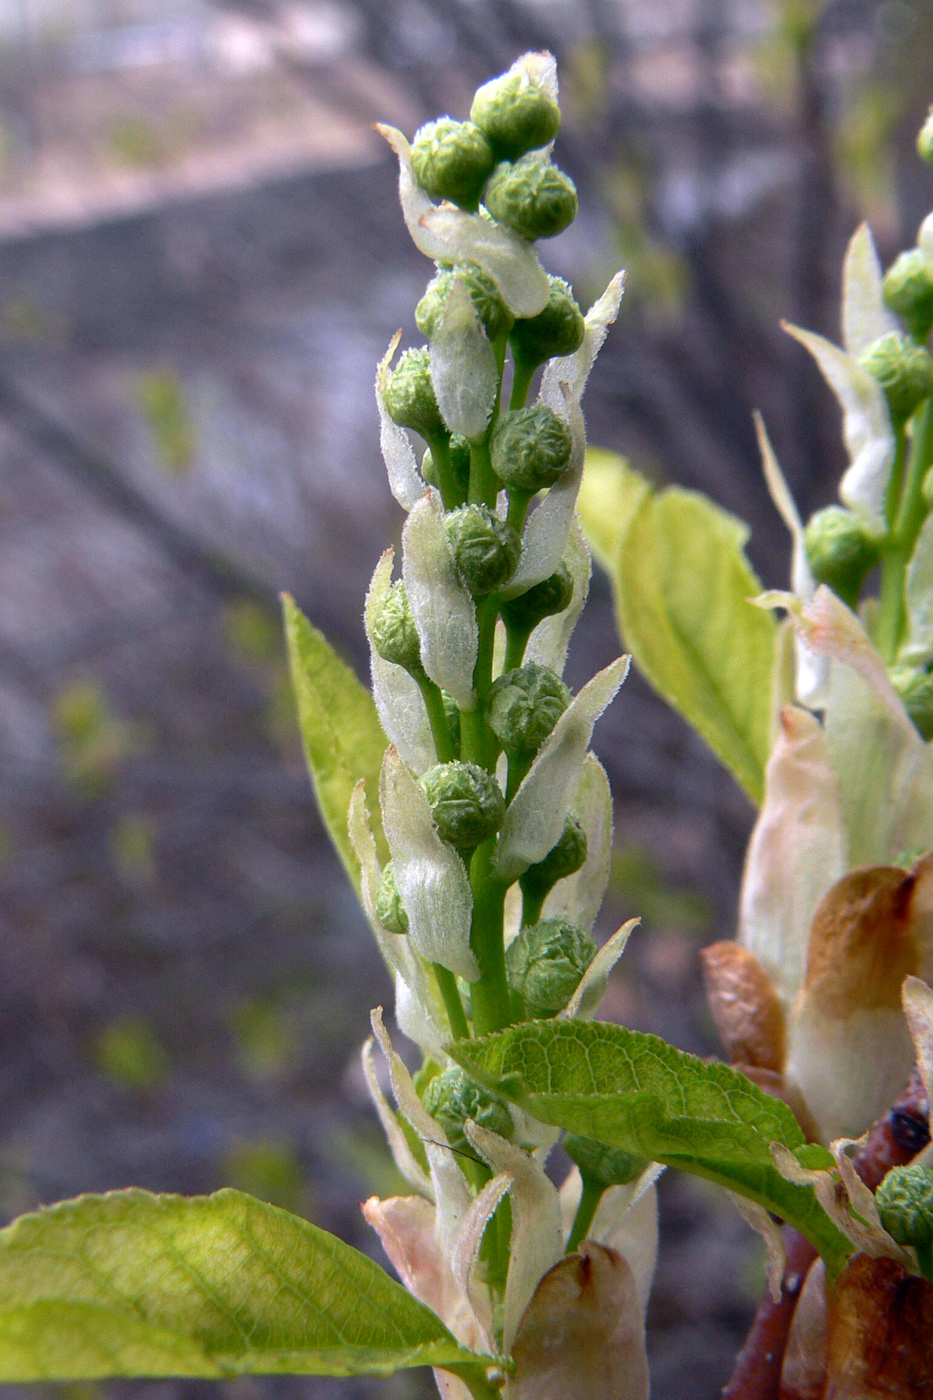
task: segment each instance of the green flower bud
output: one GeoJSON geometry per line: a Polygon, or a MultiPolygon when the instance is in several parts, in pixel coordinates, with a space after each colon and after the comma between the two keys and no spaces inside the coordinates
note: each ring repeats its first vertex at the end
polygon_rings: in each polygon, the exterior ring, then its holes
{"type": "Polygon", "coordinates": [[[928,742],[933,738],[933,677],[922,669],[910,667],[895,667],[890,670],[889,675],[893,687],[901,699],[910,717],[924,740],[928,742]]]}
{"type": "Polygon", "coordinates": [[[477,597],[487,594],[506,583],[515,571],[522,551],[521,538],[516,529],[485,505],[469,504],[447,514],[445,524],[458,568],[472,594],[477,597]]]}
{"type": "Polygon", "coordinates": [[[917,151],[921,158],[933,165],[933,107],[931,107],[927,117],[917,137],[917,151]]]}
{"type": "Polygon", "coordinates": [[[523,157],[514,163],[502,162],[495,169],[487,185],[484,197],[485,206],[496,221],[512,229],[528,242],[555,236],[565,230],[575,219],[578,206],[576,189],[570,177],[549,161],[536,154],[523,157]]]}
{"type": "Polygon", "coordinates": [[[409,931],[409,922],[408,915],[401,900],[395,876],[394,862],[390,861],[383,870],[375,901],[375,910],[378,921],[389,932],[400,935],[406,935],[409,931]]]}
{"type": "Polygon", "coordinates": [[[636,1179],[647,1165],[647,1159],[575,1134],[567,1133],[564,1138],[563,1146],[568,1155],[578,1166],[582,1177],[605,1188],[614,1185],[624,1185],[636,1179]]]}
{"type": "Polygon", "coordinates": [[[877,1189],[875,1200],[883,1228],[901,1245],[925,1245],[933,1242],[933,1169],[915,1164],[892,1168],[877,1189]]]}
{"type": "Polygon", "coordinates": [[[455,269],[441,268],[430,281],[415,311],[415,318],[419,331],[429,340],[433,339],[445,311],[455,277],[459,277],[465,284],[477,313],[490,340],[494,341],[509,333],[515,319],[504,302],[495,283],[483,270],[474,264],[457,264],[455,269]]]}
{"type": "MultiPolygon", "coordinates": [[[[449,450],[452,472],[456,486],[462,498],[466,498],[468,494],[471,458],[469,441],[458,433],[450,438],[449,450]]],[[[425,452],[421,466],[421,474],[427,484],[440,490],[440,480],[434,461],[432,452],[429,447],[425,452]]]]}
{"type": "Polygon", "coordinates": [[[466,1136],[463,1126],[468,1119],[508,1140],[513,1136],[512,1118],[504,1102],[471,1080],[461,1068],[455,1067],[443,1071],[432,1078],[425,1089],[423,1100],[425,1110],[443,1129],[452,1148],[476,1161],[480,1160],[466,1136]]]}
{"type": "Polygon", "coordinates": [[[582,344],[585,332],[585,321],[569,285],[561,278],[549,276],[550,290],[548,302],[542,311],[532,318],[517,319],[509,336],[514,355],[532,365],[538,365],[553,357],[561,357],[574,353],[582,344]]]}
{"type": "Polygon", "coordinates": [[[528,151],[542,147],[554,140],[560,127],[561,115],[557,102],[531,79],[527,72],[502,75],[485,83],[477,90],[471,107],[470,118],[483,130],[499,159],[514,159],[528,151]]]}
{"type": "Polygon", "coordinates": [[[404,352],[395,368],[388,376],[384,396],[386,410],[393,421],[401,427],[413,429],[428,439],[442,434],[447,436],[447,429],[440,414],[430,376],[429,351],[424,347],[408,349],[404,352]]]}
{"type": "Polygon", "coordinates": [[[904,422],[911,416],[921,401],[933,391],[933,359],[924,348],[916,345],[907,337],[897,332],[889,332],[877,340],[860,358],[859,363],[878,380],[885,392],[892,417],[896,422],[904,422]]]}
{"type": "Polygon", "coordinates": [[[556,844],[542,861],[529,867],[520,878],[520,886],[525,899],[542,902],[553,886],[560,880],[573,874],[582,867],[587,858],[588,848],[586,833],[578,821],[571,817],[566,822],[561,836],[556,844]]]}
{"type": "Polygon", "coordinates": [[[411,152],[411,166],[416,183],[433,198],[449,200],[467,210],[476,211],[484,186],[494,166],[496,158],[484,132],[473,122],[459,122],[447,116],[422,126],[416,133],[411,152]]]}
{"type": "Polygon", "coordinates": [[[509,983],[513,991],[522,998],[530,1017],[538,1019],[548,1018],[562,1010],[574,993],[596,952],[596,946],[590,935],[583,929],[564,920],[542,920],[533,926],[524,928],[508,947],[506,955],[509,983]]]}
{"type": "Polygon", "coordinates": [[[926,340],[933,325],[933,264],[918,247],[907,252],[901,253],[884,277],[883,294],[886,305],[901,318],[915,340],[921,342],[926,340]]]}
{"type": "Polygon", "coordinates": [[[817,582],[826,584],[850,607],[855,609],[867,574],[879,563],[880,553],[878,540],[858,515],[840,506],[830,506],[814,514],[807,524],[804,539],[807,558],[817,582]]]}
{"type": "Polygon", "coordinates": [[[570,691],[560,677],[550,668],[533,663],[500,675],[489,690],[484,701],[484,712],[488,723],[507,754],[530,755],[536,753],[551,733],[555,725],[570,703],[570,691]]]}
{"type": "Polygon", "coordinates": [[[572,449],[572,439],[569,427],[550,407],[540,402],[531,406],[505,413],[497,422],[490,441],[491,459],[494,471],[509,489],[532,493],[551,486],[558,480],[568,464],[572,449]]]}
{"type": "Polygon", "coordinates": [[[563,612],[569,606],[573,596],[573,580],[568,568],[562,562],[555,573],[502,605],[501,616],[508,627],[517,631],[530,633],[544,618],[563,612]]]}
{"type": "Polygon", "coordinates": [[[499,830],[504,819],[506,802],[494,777],[481,767],[472,763],[452,762],[437,765],[426,772],[419,781],[429,801],[440,838],[459,849],[470,850],[499,830]]]}
{"type": "Polygon", "coordinates": [[[420,653],[420,644],[404,581],[397,581],[391,585],[380,607],[371,617],[370,626],[373,647],[383,659],[400,666],[417,678],[424,674],[420,653]]]}

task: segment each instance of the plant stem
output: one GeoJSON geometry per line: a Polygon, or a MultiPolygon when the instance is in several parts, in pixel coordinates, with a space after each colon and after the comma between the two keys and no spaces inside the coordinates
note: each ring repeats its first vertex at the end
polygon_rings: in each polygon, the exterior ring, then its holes
{"type": "Polygon", "coordinates": [[[582,1181],[582,1192],[568,1241],[566,1252],[571,1254],[580,1243],[586,1237],[605,1189],[601,1184],[591,1179],[584,1177],[582,1181]]]}
{"type": "Polygon", "coordinates": [[[907,437],[903,430],[898,434],[897,449],[885,506],[890,532],[884,547],[879,605],[875,627],[875,642],[885,662],[890,665],[895,661],[903,634],[906,574],[917,537],[927,512],[922,490],[924,478],[933,460],[933,400],[928,400],[915,418],[909,461],[905,466],[907,437]]]}
{"type": "Polygon", "coordinates": [[[436,470],[445,511],[453,510],[463,504],[463,498],[455,479],[451,461],[449,436],[439,435],[428,442],[436,470]]]}
{"type": "Polygon", "coordinates": [[[917,1258],[918,1265],[923,1276],[928,1282],[933,1283],[933,1242],[928,1241],[914,1245],[917,1258]]]}
{"type": "Polygon", "coordinates": [[[455,1040],[469,1038],[470,1032],[455,976],[450,970],[437,963],[432,963],[434,974],[445,1005],[452,1034],[455,1040]]]}
{"type": "Polygon", "coordinates": [[[521,667],[523,660],[525,649],[531,633],[531,629],[521,629],[507,628],[507,638],[504,662],[504,670],[509,671],[521,667]]]}
{"type": "Polygon", "coordinates": [[[513,754],[509,757],[506,796],[506,802],[510,803],[529,770],[535,755],[531,754],[513,754]]]}
{"type": "Polygon", "coordinates": [[[495,641],[495,630],[498,612],[493,596],[478,600],[476,611],[479,637],[473,681],[477,702],[473,710],[461,712],[461,747],[463,759],[486,767],[490,772],[494,771],[497,755],[496,744],[483,716],[483,699],[491,684],[495,641]]]}
{"type": "Polygon", "coordinates": [[[477,1035],[484,1035],[503,1028],[511,1022],[511,1009],[504,954],[504,904],[506,887],[495,875],[492,866],[496,843],[493,837],[478,846],[472,859],[470,873],[474,902],[471,930],[471,946],[479,964],[481,976],[471,987],[474,1029],[477,1035]]]}
{"type": "Polygon", "coordinates": [[[500,1388],[492,1384],[487,1377],[486,1371],[482,1364],[452,1365],[443,1369],[458,1377],[467,1387],[475,1400],[501,1400],[502,1392],[500,1388]]]}
{"type": "Polygon", "coordinates": [[[533,376],[537,367],[534,363],[530,363],[521,356],[514,356],[514,373],[509,405],[510,410],[520,408],[525,405],[533,376]]]}
{"type": "Polygon", "coordinates": [[[471,456],[469,498],[470,503],[494,506],[498,495],[499,482],[492,468],[488,435],[483,440],[470,443],[471,456]]]}
{"type": "Polygon", "coordinates": [[[426,676],[418,681],[427,712],[438,760],[441,764],[456,760],[456,755],[440,688],[426,676]]]}
{"type": "Polygon", "coordinates": [[[522,898],[522,927],[531,926],[535,924],[540,920],[546,895],[546,893],[535,894],[530,896],[523,891],[522,898]]]}

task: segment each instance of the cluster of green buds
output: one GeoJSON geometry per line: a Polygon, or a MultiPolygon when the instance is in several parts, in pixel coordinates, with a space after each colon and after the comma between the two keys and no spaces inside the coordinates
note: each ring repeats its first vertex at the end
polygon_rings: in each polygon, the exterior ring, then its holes
{"type": "MultiPolygon", "coordinates": [[[[924,739],[933,738],[933,625],[925,599],[933,558],[933,355],[929,352],[933,318],[933,212],[920,226],[915,246],[901,253],[884,272],[866,225],[853,238],[846,259],[843,282],[843,350],[811,332],[788,328],[813,354],[840,403],[850,464],[840,484],[841,503],[818,511],[803,528],[782,486],[774,496],[795,538],[794,592],[806,601],[821,583],[829,587],[853,612],[859,612],[888,669],[889,681],[924,739]],[[865,590],[877,571],[880,578],[880,597],[864,608],[865,590]]],[[[800,699],[819,704],[825,688],[826,670],[802,657],[800,699]]],[[[917,142],[921,156],[930,159],[932,126],[929,118],[917,142]]]]}
{"type": "MultiPolygon", "coordinates": [[[[576,192],[549,154],[560,120],[553,59],[532,53],[476,93],[468,122],[444,117],[421,128],[411,146],[401,132],[380,127],[399,158],[402,212],[416,245],[437,264],[415,313],[425,344],[398,352],[400,332],[378,369],[376,389],[383,451],[392,492],[405,512],[399,578],[392,549],[378,563],[365,604],[374,698],[390,746],[380,775],[381,820],[392,859],[381,869],[361,795],[351,808],[351,834],[363,872],[363,896],[370,922],[395,979],[397,1022],[425,1055],[425,1069],[410,1088],[408,1120],[418,1123],[432,1174],[438,1142],[448,1148],[471,1193],[490,1185],[490,1153],[548,1146],[557,1136],[471,1081],[445,1054],[450,1041],[497,1031],[517,1021],[594,1013],[611,963],[598,953],[591,933],[608,878],[613,813],[607,777],[588,747],[594,724],[625,678],[627,659],[617,660],[574,695],[562,678],[569,640],[589,589],[590,558],[575,511],[586,449],[581,399],[592,363],[619,308],[621,274],[584,317],[568,284],[542,269],[534,243],[566,228],[576,214],[576,192]]],[[[442,1234],[449,1188],[449,1156],[434,1187],[442,1234]]],[[[505,1279],[507,1259],[489,1257],[488,1280],[505,1279]]]]}

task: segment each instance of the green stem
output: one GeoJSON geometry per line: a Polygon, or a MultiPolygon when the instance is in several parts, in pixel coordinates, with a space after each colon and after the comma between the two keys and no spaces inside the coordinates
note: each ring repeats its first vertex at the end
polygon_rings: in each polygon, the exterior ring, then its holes
{"type": "Polygon", "coordinates": [[[508,492],[509,503],[508,504],[507,521],[520,536],[523,531],[528,509],[535,493],[513,489],[508,492]]]}
{"type": "Polygon", "coordinates": [[[933,1283],[933,1242],[927,1242],[914,1245],[917,1258],[918,1265],[923,1276],[928,1282],[933,1283]]]}
{"type": "Polygon", "coordinates": [[[919,531],[927,512],[922,489],[924,479],[933,459],[933,401],[928,400],[916,416],[909,461],[906,461],[906,435],[902,430],[898,435],[896,455],[888,490],[885,509],[891,532],[884,546],[879,603],[875,626],[875,643],[888,666],[895,661],[902,638],[904,623],[906,574],[919,531]]]}
{"type": "Polygon", "coordinates": [[[510,804],[521,783],[528,772],[535,756],[534,754],[513,754],[508,757],[508,771],[506,795],[506,803],[510,804]]]}
{"type": "Polygon", "coordinates": [[[509,671],[521,667],[525,651],[532,629],[521,629],[507,628],[507,638],[504,662],[504,670],[509,671]]]}
{"type": "Polygon", "coordinates": [[[437,963],[432,963],[434,974],[445,1005],[453,1039],[469,1039],[470,1032],[455,976],[450,970],[437,963]]]}
{"type": "Polygon", "coordinates": [[[473,710],[461,712],[461,755],[464,761],[474,762],[494,772],[497,755],[495,740],[483,717],[483,700],[491,684],[495,642],[495,632],[498,610],[495,599],[491,596],[478,600],[476,609],[478,632],[477,660],[474,668],[473,685],[478,700],[473,710]]]}
{"type": "Polygon", "coordinates": [[[491,507],[495,505],[499,487],[499,481],[493,470],[490,456],[488,435],[480,442],[470,442],[471,460],[470,471],[469,502],[476,504],[485,504],[491,507]]]}
{"type": "Polygon", "coordinates": [[[463,504],[463,498],[454,476],[450,453],[450,437],[443,435],[428,440],[440,487],[441,495],[445,511],[453,510],[463,504]]]}
{"type": "Polygon", "coordinates": [[[493,864],[496,842],[493,836],[476,848],[471,863],[470,874],[474,900],[471,930],[471,946],[480,968],[480,979],[471,985],[474,1029],[477,1035],[484,1035],[503,1028],[511,1022],[511,1010],[504,951],[504,904],[506,887],[494,873],[493,864]]]}
{"type": "Polygon", "coordinates": [[[906,456],[906,425],[902,425],[896,429],[896,442],[895,455],[885,495],[885,516],[889,529],[893,531],[900,503],[906,456]]]}
{"type": "Polygon", "coordinates": [[[532,926],[540,921],[544,904],[548,891],[538,892],[527,895],[523,889],[522,894],[522,927],[532,926]]]}
{"type": "Polygon", "coordinates": [[[605,1188],[599,1182],[583,1177],[580,1200],[567,1244],[567,1253],[572,1253],[587,1235],[605,1188]]]}
{"type": "Polygon", "coordinates": [[[426,676],[418,681],[427,712],[438,760],[442,763],[452,762],[457,758],[440,688],[426,676]]]}
{"type": "Polygon", "coordinates": [[[469,1390],[474,1400],[502,1400],[502,1389],[492,1384],[487,1377],[486,1370],[481,1364],[450,1365],[443,1369],[460,1378],[469,1390]]]}
{"type": "Polygon", "coordinates": [[[898,543],[908,554],[912,554],[916,540],[928,510],[923,494],[924,479],[933,462],[933,399],[928,399],[914,419],[914,431],[904,487],[893,533],[898,543]]]}
{"type": "Polygon", "coordinates": [[[514,373],[509,405],[510,410],[518,409],[525,405],[537,364],[529,363],[524,357],[517,355],[514,361],[514,373]]]}

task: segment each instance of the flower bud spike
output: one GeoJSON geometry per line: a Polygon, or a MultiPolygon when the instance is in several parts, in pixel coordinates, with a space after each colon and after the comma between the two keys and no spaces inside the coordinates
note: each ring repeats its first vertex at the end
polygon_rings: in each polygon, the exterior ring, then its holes
{"type": "Polygon", "coordinates": [[[547,277],[532,247],[512,231],[481,215],[469,214],[450,206],[432,207],[421,218],[421,225],[439,252],[429,254],[438,261],[451,264],[464,263],[476,264],[492,279],[509,311],[516,317],[536,316],[547,303],[549,290],[547,277]]]}
{"type": "Polygon", "coordinates": [[[505,585],[515,572],[521,553],[521,538],[515,529],[485,505],[470,504],[447,514],[445,524],[458,569],[474,597],[484,596],[505,585]]]}
{"type": "Polygon", "coordinates": [[[459,434],[471,442],[482,440],[495,405],[499,387],[499,373],[494,351],[465,282],[456,276],[443,313],[431,342],[430,353],[430,373],[438,407],[449,432],[459,434]]]}
{"type": "Polygon", "coordinates": [[[918,248],[901,253],[884,277],[883,290],[886,305],[899,317],[917,343],[922,344],[928,339],[933,322],[933,262],[918,248]]]}
{"type": "Polygon", "coordinates": [[[545,920],[523,929],[507,948],[506,959],[510,989],[530,1019],[548,1019],[561,1011],[572,997],[596,953],[596,944],[588,932],[564,920],[545,920]]]}
{"type": "Polygon", "coordinates": [[[523,538],[523,556],[516,573],[504,592],[505,599],[510,599],[553,574],[558,567],[566,550],[576,511],[576,503],[583,471],[586,444],[583,416],[578,404],[569,398],[569,392],[564,385],[566,400],[566,414],[570,429],[573,445],[567,467],[545,497],[534,509],[525,527],[523,538]]]}
{"type": "MultiPolygon", "coordinates": [[[[571,528],[568,544],[562,563],[550,580],[545,580],[536,588],[545,591],[540,597],[543,603],[550,583],[553,590],[551,611],[543,615],[532,631],[525,653],[525,660],[548,666],[559,674],[563,673],[569,642],[588,596],[592,567],[590,553],[579,519],[575,518],[571,528]],[[565,589],[569,582],[569,597],[565,592],[558,593],[557,588],[565,589]],[[566,596],[564,607],[558,605],[566,596]],[[552,580],[560,580],[560,585],[554,584],[552,580]]],[[[518,608],[529,594],[524,594],[505,607],[518,608]]]]}
{"type": "Polygon", "coordinates": [[[403,531],[403,575],[421,644],[422,663],[428,676],[443,690],[452,695],[462,709],[471,710],[475,703],[473,680],[479,637],[474,601],[458,570],[447,532],[440,497],[431,489],[412,509],[403,531]]]}
{"type": "Polygon", "coordinates": [[[528,151],[548,145],[556,136],[560,126],[560,114],[555,60],[549,53],[523,55],[506,73],[483,84],[476,92],[471,109],[471,119],[482,128],[500,159],[515,159],[528,151]]]}
{"type": "Polygon", "coordinates": [[[529,244],[540,238],[551,238],[564,231],[576,217],[578,202],[574,182],[542,153],[536,152],[523,156],[515,162],[504,161],[497,165],[490,178],[484,196],[484,201],[489,212],[500,224],[510,228],[529,244]]]}
{"type": "Polygon", "coordinates": [[[416,134],[411,149],[411,172],[418,186],[434,199],[450,201],[468,211],[476,211],[486,182],[495,164],[495,155],[483,131],[473,122],[460,122],[448,117],[442,117],[421,127],[416,134]]]}
{"type": "Polygon", "coordinates": [[[389,741],[395,745],[406,764],[419,774],[432,764],[437,757],[419,684],[403,667],[383,658],[375,644],[372,629],[373,618],[381,611],[391,590],[394,552],[391,548],[384,553],[376,567],[366,601],[364,621],[370,646],[373,695],[380,721],[389,741]]]}

